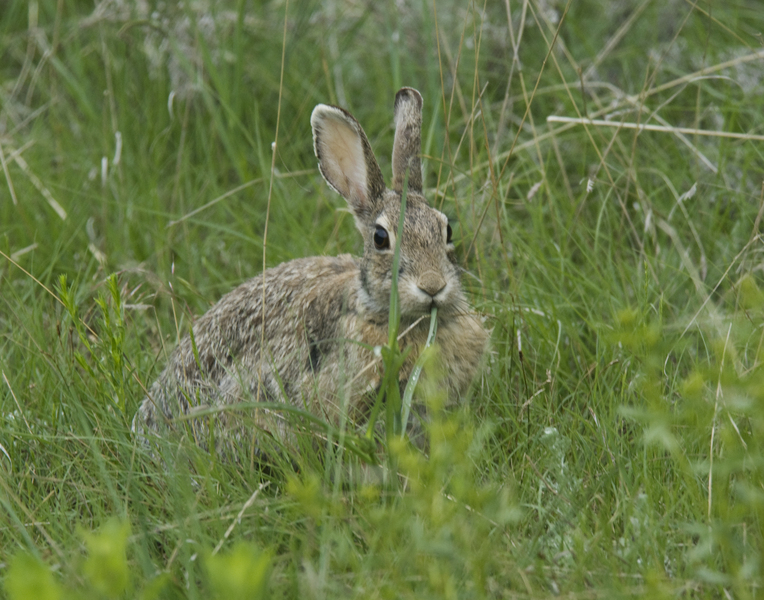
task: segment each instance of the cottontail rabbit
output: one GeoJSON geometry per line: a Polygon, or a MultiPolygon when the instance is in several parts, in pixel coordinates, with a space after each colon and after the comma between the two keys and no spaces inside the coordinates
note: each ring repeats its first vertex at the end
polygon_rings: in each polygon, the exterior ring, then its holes
{"type": "MultiPolygon", "coordinates": [[[[289,261],[247,281],[226,295],[193,325],[192,336],[186,336],[172,354],[167,365],[143,401],[132,425],[139,437],[173,426],[173,418],[203,409],[245,402],[285,402],[336,423],[343,409],[354,423],[361,423],[368,414],[381,380],[382,364],[371,348],[387,343],[392,264],[400,213],[402,188],[408,170],[406,211],[400,248],[399,291],[401,315],[401,348],[413,347],[399,375],[404,386],[428,335],[430,307],[437,306],[438,328],[436,338],[445,386],[451,399],[465,392],[475,375],[487,344],[488,333],[464,298],[447,216],[428,205],[423,195],[420,149],[422,97],[415,89],[403,88],[396,94],[392,189],[387,189],[367,137],[358,122],[342,108],[319,104],[311,115],[315,151],[323,178],[347,201],[364,240],[363,256],[312,257],[289,261]]],[[[223,439],[238,439],[247,434],[239,411],[225,410],[190,421],[196,442],[206,447],[211,432],[218,447],[223,439]],[[210,418],[217,424],[210,430],[210,418]]],[[[252,410],[255,426],[283,440],[288,434],[282,411],[252,410]]]]}

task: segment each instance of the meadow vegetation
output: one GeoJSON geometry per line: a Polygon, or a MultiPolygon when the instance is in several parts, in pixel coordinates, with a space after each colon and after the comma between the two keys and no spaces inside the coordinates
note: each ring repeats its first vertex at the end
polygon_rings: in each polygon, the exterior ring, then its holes
{"type": "Polygon", "coordinates": [[[764,256],[761,233],[764,195],[764,14],[759,1],[601,0],[408,1],[7,0],[0,10],[0,594],[10,598],[473,598],[760,597],[764,563],[764,256]],[[250,451],[234,462],[170,439],[158,460],[130,434],[133,415],[176,341],[218,297],[268,266],[297,257],[362,251],[351,217],[317,172],[310,131],[309,112],[320,102],[345,106],[362,122],[389,181],[393,94],[403,84],[420,89],[424,98],[423,147],[428,198],[450,215],[472,302],[493,330],[491,354],[469,397],[454,409],[430,392],[429,456],[397,439],[383,445],[401,477],[387,485],[348,483],[344,474],[359,454],[331,435],[317,455],[315,430],[297,434],[298,447],[263,466],[250,451]]]}

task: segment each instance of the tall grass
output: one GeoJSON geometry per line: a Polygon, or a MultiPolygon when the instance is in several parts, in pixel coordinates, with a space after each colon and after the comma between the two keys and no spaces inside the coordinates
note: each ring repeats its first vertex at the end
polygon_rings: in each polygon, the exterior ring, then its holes
{"type": "Polygon", "coordinates": [[[10,0],[0,10],[0,425],[0,591],[11,598],[408,597],[412,598],[594,596],[760,597],[764,503],[764,305],[761,225],[764,203],[764,115],[762,12],[758,2],[452,2],[100,2],[10,0]],[[392,438],[387,448],[403,480],[400,489],[346,484],[342,465],[359,454],[333,445],[319,458],[311,435],[270,464],[225,461],[177,440],[168,440],[159,462],[132,438],[130,420],[177,339],[219,296],[262,269],[268,184],[273,174],[265,260],[269,266],[300,256],[361,251],[352,220],[319,176],[311,148],[309,113],[318,102],[339,103],[359,117],[387,174],[392,143],[392,99],[401,85],[417,87],[424,96],[425,181],[430,201],[450,214],[473,303],[493,328],[492,349],[481,377],[459,408],[445,410],[436,390],[430,390],[429,457],[392,438]],[[598,126],[587,119],[664,126],[664,132],[598,126]],[[281,110],[274,170],[271,165],[280,97],[281,110]],[[551,116],[586,119],[583,124],[546,121],[551,116]],[[707,137],[702,130],[740,134],[744,137],[707,137]]]}

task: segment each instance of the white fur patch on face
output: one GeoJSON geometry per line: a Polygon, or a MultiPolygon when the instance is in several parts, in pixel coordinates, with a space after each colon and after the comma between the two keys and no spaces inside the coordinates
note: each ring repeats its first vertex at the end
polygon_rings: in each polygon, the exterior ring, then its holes
{"type": "Polygon", "coordinates": [[[357,124],[337,108],[320,104],[314,110],[311,116],[311,122],[314,132],[314,141],[321,171],[327,182],[339,193],[347,199],[366,201],[368,188],[367,171],[363,145],[357,124]]]}
{"type": "Polygon", "coordinates": [[[440,309],[446,307],[450,302],[450,292],[452,287],[449,282],[435,297],[431,296],[417,286],[415,280],[408,278],[403,278],[399,283],[399,291],[401,306],[401,311],[404,316],[420,316],[427,313],[431,308],[433,304],[440,309]]]}
{"type": "Polygon", "coordinates": [[[399,284],[399,288],[402,298],[406,298],[407,304],[411,304],[414,307],[419,308],[419,305],[423,306],[430,303],[431,297],[419,288],[418,287],[413,279],[406,278],[399,284]]]}

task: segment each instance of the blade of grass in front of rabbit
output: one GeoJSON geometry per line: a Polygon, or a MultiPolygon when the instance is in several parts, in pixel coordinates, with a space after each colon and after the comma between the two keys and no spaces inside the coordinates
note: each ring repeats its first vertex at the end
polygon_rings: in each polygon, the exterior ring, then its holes
{"type": "Polygon", "coordinates": [[[403,363],[399,349],[397,339],[400,322],[400,309],[398,291],[398,273],[400,258],[400,246],[405,216],[408,170],[405,171],[401,197],[401,206],[391,274],[392,279],[391,284],[390,304],[388,316],[389,324],[388,344],[379,348],[383,363],[383,378],[373,407],[370,416],[366,433],[367,438],[371,438],[384,400],[386,408],[386,437],[389,441],[394,432],[400,432],[400,408],[401,404],[400,391],[398,384],[398,374],[403,363]]]}
{"type": "Polygon", "coordinates": [[[386,436],[389,441],[393,435],[399,435],[401,430],[401,396],[399,384],[399,372],[402,365],[401,355],[397,341],[400,322],[400,302],[398,284],[400,261],[400,248],[402,240],[407,200],[407,186],[410,169],[406,168],[401,194],[401,202],[396,241],[394,251],[391,278],[391,290],[389,324],[389,337],[387,351],[383,356],[385,371],[386,388],[387,388],[385,401],[387,410],[386,436]]]}
{"type": "Polygon", "coordinates": [[[425,346],[420,354],[408,380],[403,397],[401,411],[402,409],[400,437],[405,435],[414,392],[423,368],[424,363],[427,357],[426,350],[432,346],[437,330],[437,307],[433,306],[431,310],[430,325],[428,336],[425,346]]]}
{"type": "Polygon", "coordinates": [[[404,222],[407,198],[408,167],[404,174],[404,178],[401,196],[401,207],[399,215],[399,220],[393,258],[392,273],[389,320],[389,331],[388,348],[397,348],[397,339],[400,322],[400,304],[398,290],[398,273],[400,261],[400,248],[404,222]]]}

